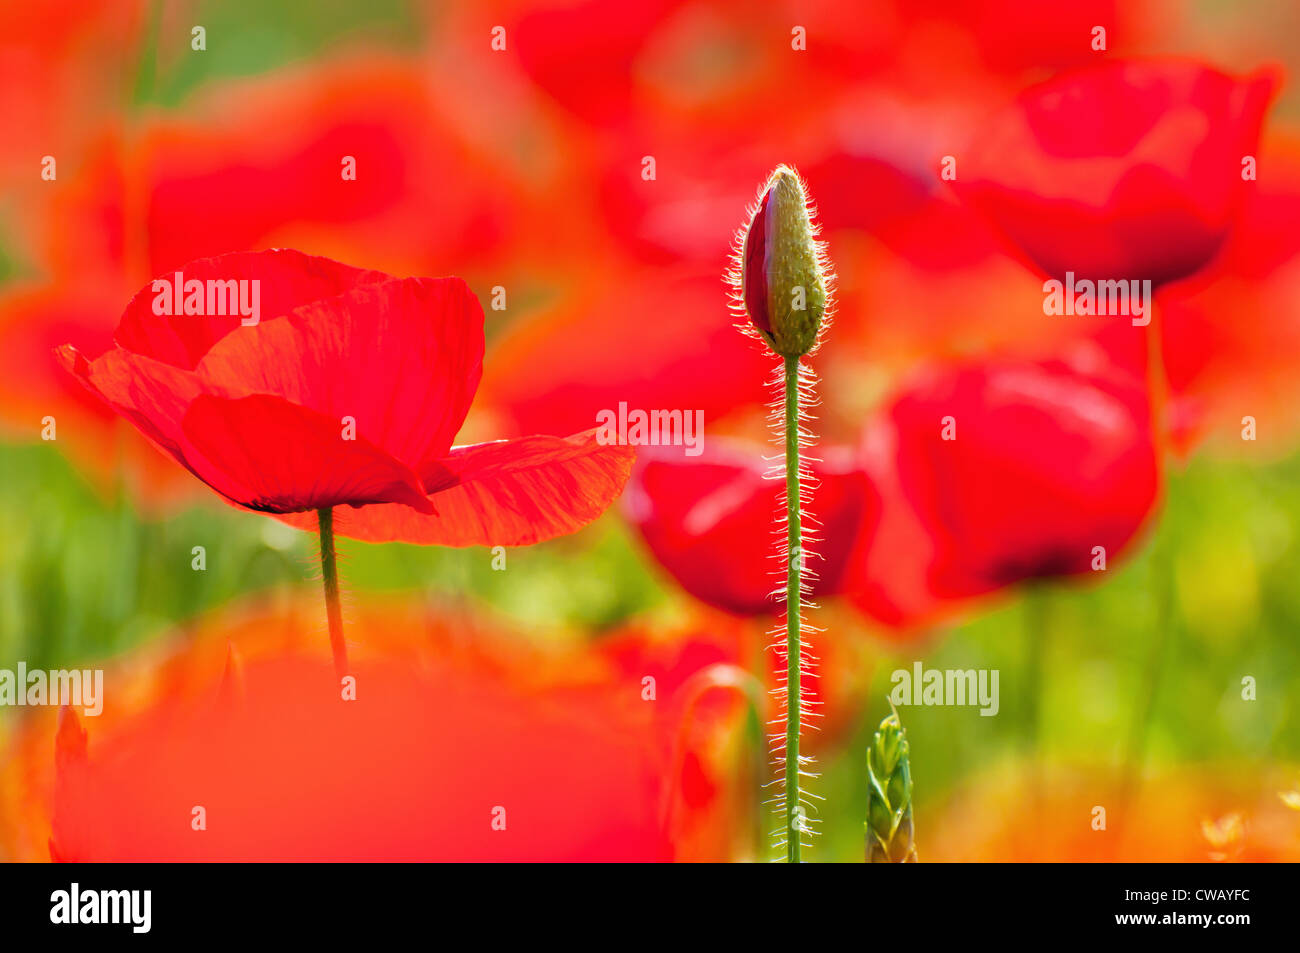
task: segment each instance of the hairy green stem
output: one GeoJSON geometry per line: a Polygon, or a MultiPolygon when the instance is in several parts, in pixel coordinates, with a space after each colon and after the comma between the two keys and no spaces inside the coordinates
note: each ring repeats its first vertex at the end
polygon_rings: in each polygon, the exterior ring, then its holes
{"type": "Polygon", "coordinates": [[[344,641],[337,569],[337,562],[334,541],[332,508],[317,509],[323,582],[333,660],[336,673],[340,678],[347,674],[348,664],[346,646],[344,641]]]}
{"type": "Polygon", "coordinates": [[[787,507],[788,553],[786,596],[787,696],[784,794],[787,853],[788,863],[800,863],[802,819],[798,812],[799,800],[799,765],[801,722],[801,646],[800,623],[802,550],[801,545],[801,505],[798,432],[799,410],[798,380],[799,358],[787,356],[784,360],[785,392],[785,452],[787,507]]]}

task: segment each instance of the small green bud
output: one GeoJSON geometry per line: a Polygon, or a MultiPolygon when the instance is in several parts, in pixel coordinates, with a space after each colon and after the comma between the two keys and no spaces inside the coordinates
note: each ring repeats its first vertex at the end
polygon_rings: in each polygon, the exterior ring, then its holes
{"type": "Polygon", "coordinates": [[[916,862],[911,802],[912,792],[909,757],[910,749],[897,712],[893,712],[881,722],[867,751],[869,791],[865,829],[867,862],[916,862]]]}

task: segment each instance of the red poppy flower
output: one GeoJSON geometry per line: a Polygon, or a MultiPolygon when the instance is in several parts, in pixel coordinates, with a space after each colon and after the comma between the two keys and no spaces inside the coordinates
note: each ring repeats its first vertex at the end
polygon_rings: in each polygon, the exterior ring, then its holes
{"type": "Polygon", "coordinates": [[[1277,83],[1265,72],[1241,80],[1191,62],[1113,62],[1066,74],[1030,88],[981,130],[969,153],[959,158],[957,190],[988,215],[1023,253],[1048,275],[1060,279],[1069,271],[1085,279],[1147,279],[1158,285],[1196,272],[1217,253],[1251,184],[1243,179],[1243,157],[1254,156],[1262,121],[1277,83]]]}
{"type": "MultiPolygon", "coordinates": [[[[109,341],[122,301],[153,275],[170,272],[199,257],[278,246],[310,247],[342,261],[362,256],[392,273],[427,274],[436,268],[466,275],[492,261],[493,281],[516,288],[515,271],[500,267],[504,251],[544,217],[526,213],[530,199],[515,168],[461,127],[442,96],[433,95],[424,68],[390,57],[364,54],[206,87],[188,101],[185,112],[136,117],[127,136],[107,105],[90,111],[107,122],[67,122],[79,113],[42,82],[29,89],[10,82],[0,97],[41,95],[17,112],[47,145],[18,148],[24,178],[35,184],[18,190],[13,233],[25,236],[19,263],[44,274],[41,294],[0,302],[0,351],[24,365],[0,390],[24,393],[0,394],[0,417],[27,437],[47,414],[59,419],[59,446],[113,478],[105,486],[140,485],[137,504],[149,508],[197,487],[96,401],[96,418],[81,417],[73,405],[88,397],[46,348],[43,358],[26,356],[39,342],[64,330],[52,343],[109,341]],[[26,121],[30,111],[56,115],[77,139],[68,141],[26,121]],[[35,161],[46,150],[58,157],[58,182],[40,182],[35,161]],[[155,493],[165,472],[172,474],[167,494],[155,493]],[[75,313],[77,335],[66,327],[75,313]],[[27,409],[40,396],[35,418],[27,409]]],[[[10,59],[5,39],[0,39],[0,75],[9,67],[31,77],[33,50],[10,59]]],[[[35,18],[23,28],[48,32],[48,40],[83,50],[90,36],[42,28],[35,18]]],[[[117,46],[122,46],[127,16],[117,0],[110,5],[117,46]]],[[[88,57],[104,73],[108,53],[88,57]]],[[[69,92],[96,85],[63,81],[69,92]]],[[[537,191],[551,192],[553,181],[534,182],[537,191]]],[[[115,88],[105,84],[95,102],[115,88]]]]}
{"type": "Polygon", "coordinates": [[[1243,449],[1241,433],[1243,415],[1256,417],[1258,444],[1245,446],[1285,452],[1300,430],[1300,379],[1300,238],[1293,224],[1300,218],[1300,139],[1293,132],[1262,147],[1259,168],[1269,170],[1256,184],[1239,222],[1214,265],[1193,277],[1165,288],[1159,299],[1158,319],[1163,347],[1162,364],[1174,400],[1172,425],[1176,449],[1187,453],[1202,439],[1215,434],[1219,448],[1243,449]]]}
{"type": "MultiPolygon", "coordinates": [[[[770,466],[760,455],[714,446],[695,458],[664,450],[643,452],[630,482],[625,509],[657,560],[687,591],[708,604],[741,615],[767,614],[779,610],[773,594],[778,584],[781,554],[774,526],[784,488],[783,481],[765,478],[770,466]]],[[[848,451],[831,450],[810,465],[814,483],[805,523],[812,597],[840,593],[853,548],[877,512],[874,491],[848,451]]]]}
{"type": "Polygon", "coordinates": [[[1071,364],[1063,360],[992,362],[955,368],[921,381],[894,402],[887,416],[895,434],[897,476],[903,493],[931,538],[927,584],[942,599],[974,596],[1030,579],[1080,575],[1092,572],[1102,546],[1107,566],[1131,543],[1152,510],[1158,496],[1159,471],[1147,396],[1142,382],[1107,367],[1086,367],[1081,360],[1071,364]]]}
{"type": "Polygon", "coordinates": [[[356,538],[466,545],[522,545],[571,531],[598,515],[619,492],[632,462],[630,448],[598,446],[594,431],[568,438],[542,436],[452,448],[479,382],[484,344],[481,306],[461,279],[397,278],[288,250],[233,254],[189,263],[177,275],[158,280],[132,298],[117,329],[117,347],[91,362],[68,345],[60,351],[70,370],[165,451],[229,501],[251,509],[287,516],[343,505],[395,504],[338,516],[337,531],[356,538]],[[265,318],[249,319],[255,300],[265,318]]]}
{"type": "MultiPolygon", "coordinates": [[[[357,640],[355,700],[343,700],[318,637],[315,608],[305,605],[271,613],[247,607],[202,623],[188,638],[107,671],[104,713],[91,719],[74,710],[36,710],[6,743],[0,787],[0,846],[30,860],[38,848],[59,861],[171,861],[253,860],[643,861],[720,858],[748,830],[721,810],[731,784],[710,755],[723,735],[743,737],[730,722],[698,709],[691,717],[689,746],[675,750],[683,710],[666,681],[656,702],[642,699],[642,666],[626,669],[593,652],[531,647],[521,633],[500,631],[479,617],[429,615],[401,608],[360,605],[352,630],[357,640]],[[196,806],[203,808],[204,830],[194,828],[196,806]]],[[[683,645],[682,679],[712,658],[683,645]]]]}

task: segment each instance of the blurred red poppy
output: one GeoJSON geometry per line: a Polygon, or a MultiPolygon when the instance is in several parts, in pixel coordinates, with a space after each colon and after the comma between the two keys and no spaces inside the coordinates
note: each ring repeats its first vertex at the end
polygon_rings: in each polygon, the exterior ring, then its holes
{"type": "Polygon", "coordinates": [[[1243,162],[1256,155],[1261,124],[1277,84],[1271,72],[1238,79],[1193,62],[1106,62],[1102,65],[1064,74],[1031,88],[980,130],[969,152],[959,158],[956,186],[960,194],[980,208],[1033,263],[1055,279],[1071,272],[1084,279],[1146,279],[1157,285],[1189,275],[1204,266],[1218,251],[1250,188],[1243,162]]]}
{"type": "Polygon", "coordinates": [[[1145,523],[1156,502],[1161,482],[1145,384],[1108,365],[1083,363],[1091,354],[1076,360],[1002,361],[960,366],[923,378],[894,401],[887,414],[894,433],[899,486],[934,545],[926,577],[933,593],[944,599],[974,596],[1031,579],[1081,575],[1114,563],[1145,523]]]}
{"type": "MultiPolygon", "coordinates": [[[[736,734],[728,712],[711,706],[684,713],[677,684],[665,679],[657,700],[644,700],[642,665],[623,667],[595,653],[539,647],[476,616],[439,615],[369,604],[357,608],[354,700],[344,700],[316,634],[315,612],[306,604],[275,613],[249,606],[205,621],[184,641],[131,656],[107,672],[104,714],[90,719],[74,711],[34,710],[8,741],[0,789],[0,848],[21,859],[38,859],[42,830],[48,837],[48,856],[59,861],[287,861],[291,860],[638,861],[723,859],[750,831],[725,808],[739,804],[713,756],[722,736],[736,734]],[[688,745],[678,745],[684,717],[690,717],[688,745]]],[[[710,648],[696,652],[686,640],[678,667],[683,683],[717,657],[710,648]]]]}
{"type": "Polygon", "coordinates": [[[362,539],[400,539],[456,545],[521,545],[571,531],[597,515],[619,493],[633,456],[627,447],[599,447],[593,432],[566,439],[542,436],[452,449],[480,379],[483,353],[482,308],[461,279],[396,278],[288,250],[228,255],[189,263],[172,277],[157,280],[131,299],[116,333],[117,347],[90,363],[69,345],[61,351],[68,368],[148,437],[216,491],[240,506],[275,514],[305,513],[334,506],[394,503],[411,515],[380,511],[340,518],[337,531],[362,539]]]}
{"type": "Polygon", "coordinates": [[[92,147],[77,156],[76,174],[48,196],[40,221],[22,223],[48,239],[37,248],[56,276],[84,282],[107,272],[134,287],[142,280],[200,258],[273,246],[311,247],[338,259],[363,253],[386,269],[420,271],[442,267],[462,273],[500,255],[530,218],[524,212],[528,204],[512,169],[491,166],[492,157],[476,150],[431,93],[419,68],[394,57],[355,56],[260,77],[232,80],[203,90],[188,101],[184,113],[163,113],[143,118],[126,133],[112,123],[100,128],[92,147]]]}
{"type": "MultiPolygon", "coordinates": [[[[782,606],[772,596],[782,575],[777,534],[785,532],[777,521],[784,483],[765,476],[771,465],[757,452],[744,452],[735,445],[713,446],[697,457],[686,457],[678,450],[643,451],[629,483],[624,509],[659,563],[691,594],[708,604],[739,615],[759,615],[777,612],[782,606]]],[[[810,502],[806,506],[807,576],[812,597],[841,593],[851,553],[878,513],[874,491],[849,449],[833,448],[819,452],[825,459],[809,464],[813,479],[810,502]]]]}
{"type": "Polygon", "coordinates": [[[1219,448],[1286,450],[1300,427],[1300,372],[1300,238],[1294,224],[1300,217],[1300,139],[1293,130],[1264,143],[1259,158],[1263,173],[1249,197],[1239,223],[1212,266],[1184,281],[1167,286],[1158,299],[1164,369],[1174,401],[1172,425],[1175,448],[1187,453],[1212,433],[1219,448]],[[1242,444],[1242,428],[1244,416],[1254,417],[1256,443],[1242,444]]]}
{"type": "MultiPolygon", "coordinates": [[[[1037,68],[1059,69],[1081,64],[1096,55],[1088,41],[1096,24],[1107,25],[1109,49],[1122,49],[1150,30],[1145,3],[1120,4],[1115,0],[1063,0],[1048,7],[1031,0],[934,0],[923,5],[901,0],[878,0],[867,7],[849,0],[823,0],[813,5],[781,2],[758,6],[737,0],[661,0],[633,5],[611,0],[521,3],[522,14],[508,30],[528,77],[574,117],[593,127],[621,129],[630,117],[648,113],[691,119],[728,136],[782,134],[847,85],[871,79],[895,89],[959,96],[972,86],[1037,68]],[[609,78],[606,83],[583,82],[591,74],[609,78]],[[588,67],[581,72],[571,68],[578,55],[588,67]],[[761,125],[774,115],[783,121],[761,125]]],[[[481,15],[469,35],[482,35],[482,23],[499,22],[481,15]]]]}

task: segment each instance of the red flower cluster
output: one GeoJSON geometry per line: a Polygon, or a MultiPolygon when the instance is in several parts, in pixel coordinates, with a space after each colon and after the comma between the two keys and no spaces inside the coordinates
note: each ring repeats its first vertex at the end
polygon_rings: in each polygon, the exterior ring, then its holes
{"type": "MultiPolygon", "coordinates": [[[[774,522],[783,488],[745,438],[760,430],[770,359],[735,335],[719,281],[736,215],[765,171],[787,161],[804,172],[839,273],[837,345],[818,355],[825,445],[812,450],[807,586],[903,633],[1031,579],[1083,577],[1131,552],[1161,501],[1163,452],[1236,426],[1244,406],[1272,416],[1264,433],[1298,432],[1300,138],[1264,124],[1279,80],[1268,70],[1238,77],[1192,60],[1131,60],[1151,22],[1144,4],[884,0],[864,19],[860,4],[833,0],[802,10],[793,36],[788,9],[717,2],[590,0],[496,11],[452,3],[427,20],[434,56],[350,58],[199,89],[182,111],[113,116],[148,19],[139,0],[116,0],[69,28],[23,13],[0,42],[0,102],[18,121],[0,151],[0,171],[27,180],[12,206],[23,241],[4,244],[27,283],[0,296],[0,395],[5,423],[27,440],[43,414],[59,416],[61,447],[95,470],[122,466],[167,481],[116,430],[120,418],[230,503],[309,529],[324,508],[347,537],[456,545],[525,545],[572,531],[606,510],[628,481],[625,512],[651,556],[690,596],[737,617],[777,612],[774,522]],[[1148,279],[1158,291],[1156,319],[1146,328],[1043,315],[1041,281],[1069,273],[1090,280],[1148,279]],[[710,442],[700,457],[598,444],[592,427],[600,410],[616,404],[702,411],[710,442]],[[513,439],[455,447],[477,395],[486,430],[513,439]],[[245,283],[256,290],[256,315],[207,304],[245,283]],[[484,312],[472,290],[502,283],[485,364],[484,312]],[[60,178],[31,187],[32,156],[57,152],[60,178]],[[283,244],[379,265],[375,272],[290,250],[254,251],[283,244]],[[1094,24],[1107,23],[1111,47],[1100,56],[1085,41],[1094,24]],[[487,52],[483,39],[505,22],[510,53],[487,52]],[[465,107],[469,91],[496,104],[490,123],[465,107]],[[134,295],[110,340],[110,315],[152,274],[160,277],[134,295]],[[395,278],[388,272],[462,274],[469,278],[395,278]]],[[[244,644],[219,697],[211,661],[89,741],[70,716],[59,731],[50,849],[57,859],[261,858],[656,859],[733,855],[741,820],[716,763],[730,741],[699,697],[736,665],[757,671],[758,625],[709,615],[710,636],[678,632],[660,643],[625,630],[552,670],[534,658],[484,659],[445,639],[429,659],[396,640],[359,659],[360,700],[341,703],[314,641],[254,649],[281,621],[244,644]],[[636,695],[643,677],[657,678],[667,714],[651,714],[636,695]],[[204,802],[215,837],[196,839],[189,812],[204,802]]],[[[767,332],[766,196],[749,243],[750,309],[767,332]]],[[[843,643],[813,647],[833,659],[814,698],[843,713],[843,643]]],[[[406,618],[356,631],[416,630],[428,620],[406,618]]],[[[39,765],[47,764],[54,731],[41,724],[39,765]]]]}
{"type": "MultiPolygon", "coordinates": [[[[937,366],[903,380],[865,424],[854,464],[844,468],[845,450],[830,447],[823,454],[840,462],[823,480],[826,571],[815,593],[844,596],[886,626],[910,627],[950,611],[964,600],[1035,578],[1083,575],[1115,563],[1146,524],[1160,496],[1160,451],[1185,420],[1178,392],[1189,362],[1202,367],[1214,357],[1187,338],[1188,321],[1213,319],[1179,309],[1176,325],[1129,328],[1080,319],[1076,330],[1040,332],[1038,343],[937,366]],[[1175,359],[1168,384],[1149,375],[1151,348],[1175,359]],[[1172,384],[1174,404],[1161,396],[1172,384]]],[[[1250,220],[1238,225],[1244,209],[1257,207],[1248,167],[1276,81],[1268,74],[1241,81],[1193,63],[1119,61],[1064,75],[1023,92],[958,158],[957,192],[1012,240],[1017,253],[1051,275],[1149,279],[1157,287],[1205,270],[1226,241],[1241,269],[1250,220]]],[[[774,548],[760,531],[775,511],[776,487],[760,482],[756,462],[725,477],[715,462],[700,458],[640,466],[632,479],[632,515],[653,553],[697,598],[736,613],[771,612],[777,604],[765,596],[774,548]]],[[[1061,319],[1043,317],[1042,298],[1028,283],[1013,307],[1036,313],[1040,327],[1061,319]]],[[[836,387],[826,388],[834,423],[836,387]]],[[[834,210],[834,197],[814,196],[834,210]]]]}

